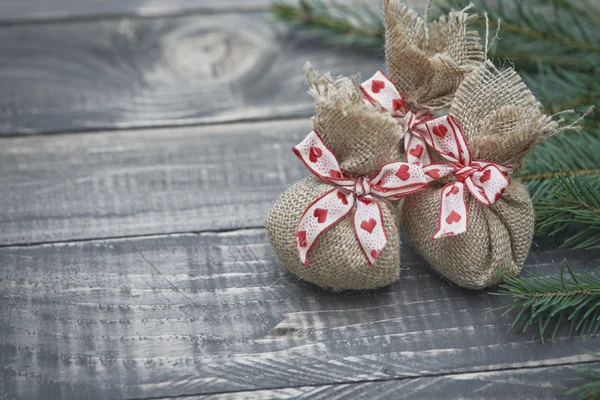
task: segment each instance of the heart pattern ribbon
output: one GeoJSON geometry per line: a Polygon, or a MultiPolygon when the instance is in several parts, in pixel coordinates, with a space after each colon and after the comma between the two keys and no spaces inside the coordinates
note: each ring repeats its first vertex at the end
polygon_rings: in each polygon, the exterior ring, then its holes
{"type": "Polygon", "coordinates": [[[301,261],[307,266],[309,252],[319,236],[339,222],[353,210],[354,231],[359,245],[369,265],[372,266],[381,250],[385,247],[388,237],[384,226],[383,215],[378,197],[395,201],[407,195],[426,188],[428,182],[421,165],[398,162],[387,163],[371,176],[352,176],[345,174],[342,170],[336,157],[327,147],[320,136],[316,131],[312,131],[301,143],[294,147],[294,152],[311,172],[322,181],[333,186],[330,190],[315,199],[304,211],[297,226],[296,233],[296,245],[301,261]]]}
{"type": "Polygon", "coordinates": [[[407,108],[406,102],[395,86],[382,71],[378,71],[369,79],[361,84],[360,87],[366,100],[366,104],[374,106],[378,104],[386,111],[390,111],[394,117],[403,122],[408,129],[404,137],[404,143],[407,161],[411,163],[419,162],[423,165],[428,165],[430,162],[430,157],[428,149],[419,132],[419,129],[424,129],[424,124],[435,117],[427,112],[413,112],[407,108]]]}
{"type": "Polygon", "coordinates": [[[460,126],[452,115],[446,115],[426,122],[423,130],[418,130],[425,143],[446,159],[448,163],[434,163],[424,166],[423,170],[429,182],[454,174],[457,180],[444,186],[441,195],[441,209],[439,214],[437,231],[433,234],[432,239],[460,234],[466,232],[468,228],[468,217],[465,188],[470,192],[472,196],[484,205],[488,207],[498,200],[510,182],[512,167],[497,163],[481,160],[473,160],[464,134],[460,126]]]}

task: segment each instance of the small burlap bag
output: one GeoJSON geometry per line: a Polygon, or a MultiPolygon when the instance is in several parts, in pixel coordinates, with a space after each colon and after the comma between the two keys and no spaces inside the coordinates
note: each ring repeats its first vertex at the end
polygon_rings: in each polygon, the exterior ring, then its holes
{"type": "MultiPolygon", "coordinates": [[[[432,240],[432,234],[438,225],[438,217],[442,187],[456,177],[448,177],[431,183],[427,189],[405,198],[402,210],[403,224],[413,245],[432,267],[447,279],[461,287],[478,289],[499,283],[503,274],[515,275],[519,273],[526,259],[533,237],[534,219],[532,203],[526,187],[514,179],[502,195],[489,207],[478,202],[471,194],[467,192],[468,230],[463,234],[432,240]]],[[[464,131],[473,159],[490,161],[512,166],[515,173],[522,168],[524,155],[537,144],[559,131],[557,122],[542,113],[540,105],[515,71],[511,69],[499,71],[490,62],[486,62],[466,77],[459,87],[449,110],[464,131]]]]}
{"type": "MultiPolygon", "coordinates": [[[[347,289],[370,289],[385,286],[396,280],[399,275],[400,262],[399,215],[397,208],[390,202],[384,199],[378,199],[388,240],[387,244],[379,253],[374,264],[370,266],[357,242],[354,230],[352,212],[322,234],[311,248],[308,265],[304,265],[300,260],[296,246],[296,229],[305,209],[321,195],[330,190],[332,186],[312,176],[300,181],[283,193],[271,210],[266,220],[266,231],[274,252],[281,263],[291,272],[300,278],[322,287],[336,290],[347,289]]],[[[316,115],[313,119],[314,126],[329,149],[336,155],[342,170],[349,175],[364,176],[376,172],[383,164],[401,160],[400,148],[401,136],[392,117],[365,105],[360,90],[355,82],[347,78],[334,79],[328,74],[321,77],[309,70],[308,77],[310,92],[316,99],[316,115]]]]}
{"type": "Polygon", "coordinates": [[[408,108],[414,111],[434,111],[448,108],[458,87],[465,76],[485,60],[486,52],[477,31],[468,29],[468,24],[477,19],[477,15],[460,11],[451,13],[432,23],[425,22],[417,13],[403,5],[397,0],[384,0],[384,8],[386,32],[385,53],[388,76],[405,99],[408,108]]]}

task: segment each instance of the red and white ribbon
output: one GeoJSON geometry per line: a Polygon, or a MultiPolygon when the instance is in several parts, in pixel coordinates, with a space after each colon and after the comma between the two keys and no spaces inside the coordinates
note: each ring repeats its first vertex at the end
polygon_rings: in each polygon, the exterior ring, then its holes
{"type": "Polygon", "coordinates": [[[360,87],[366,99],[366,103],[374,106],[378,103],[385,111],[391,111],[393,116],[404,123],[407,127],[407,131],[404,137],[404,143],[407,161],[411,163],[419,162],[423,165],[428,165],[430,161],[429,151],[419,132],[420,129],[425,129],[424,124],[428,121],[434,118],[429,112],[413,112],[408,109],[404,98],[399,92],[395,86],[386,76],[382,71],[378,71],[374,76],[362,83],[360,87]]]}
{"type": "Polygon", "coordinates": [[[424,142],[449,162],[445,163],[435,163],[428,165],[423,168],[429,182],[454,174],[457,180],[444,186],[441,195],[441,209],[439,214],[437,231],[433,234],[432,239],[464,233],[468,228],[468,214],[466,204],[466,194],[465,189],[469,191],[473,197],[486,206],[493,204],[502,194],[511,181],[509,176],[512,172],[512,167],[483,160],[473,160],[464,134],[460,126],[452,115],[449,115],[425,122],[425,129],[420,131],[424,142]]]}
{"type": "Polygon", "coordinates": [[[301,261],[308,266],[308,254],[320,235],[355,209],[353,216],[355,235],[368,263],[372,266],[380,252],[389,240],[384,225],[382,210],[377,197],[386,198],[394,201],[406,195],[424,189],[427,185],[427,179],[420,164],[412,164],[400,162],[388,163],[370,177],[346,175],[342,170],[335,155],[327,148],[317,131],[312,131],[304,140],[293,149],[295,153],[310,171],[321,180],[333,186],[330,190],[317,198],[306,208],[301,217],[296,230],[296,245],[301,261]]]}

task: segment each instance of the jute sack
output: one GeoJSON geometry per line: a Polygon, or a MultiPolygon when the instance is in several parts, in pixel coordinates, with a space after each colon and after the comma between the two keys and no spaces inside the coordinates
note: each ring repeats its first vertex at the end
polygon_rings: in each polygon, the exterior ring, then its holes
{"type": "MultiPolygon", "coordinates": [[[[447,279],[461,287],[478,289],[499,283],[503,274],[515,275],[519,273],[526,259],[533,237],[534,219],[532,203],[526,187],[514,179],[498,200],[489,207],[482,205],[467,192],[468,230],[460,235],[432,240],[431,235],[437,228],[442,186],[455,178],[447,177],[440,181],[432,181],[427,189],[405,198],[402,210],[402,220],[410,241],[431,266],[447,279]]],[[[491,161],[512,166],[515,173],[522,168],[524,155],[536,145],[559,131],[557,122],[542,113],[540,105],[515,71],[511,69],[499,71],[490,62],[486,62],[466,77],[459,87],[450,108],[450,112],[462,127],[474,159],[491,161]]]]}
{"type": "Polygon", "coordinates": [[[386,35],[385,54],[388,76],[405,99],[408,108],[414,111],[434,111],[448,108],[457,89],[465,76],[475,68],[482,64],[486,57],[486,52],[477,31],[468,29],[468,25],[479,17],[475,14],[469,14],[465,12],[452,12],[432,23],[426,22],[414,11],[406,7],[397,0],[384,0],[384,8],[386,35]]]}
{"type": "MultiPolygon", "coordinates": [[[[393,204],[384,199],[377,199],[383,215],[383,221],[388,237],[388,243],[380,252],[373,266],[369,266],[364,254],[358,245],[353,226],[352,212],[320,236],[310,251],[309,265],[305,265],[300,261],[296,244],[296,228],[305,209],[318,197],[331,189],[331,185],[325,183],[315,177],[308,177],[295,184],[282,194],[266,218],[266,231],[275,254],[283,266],[300,278],[322,287],[336,290],[347,289],[371,289],[387,285],[398,279],[400,264],[399,213],[393,204]]],[[[400,148],[401,136],[392,117],[366,106],[356,82],[347,78],[333,79],[329,74],[319,77],[309,68],[307,72],[310,92],[316,98],[316,115],[313,119],[314,128],[321,136],[325,144],[336,156],[344,173],[358,176],[369,175],[377,171],[383,164],[401,160],[400,148]]]]}

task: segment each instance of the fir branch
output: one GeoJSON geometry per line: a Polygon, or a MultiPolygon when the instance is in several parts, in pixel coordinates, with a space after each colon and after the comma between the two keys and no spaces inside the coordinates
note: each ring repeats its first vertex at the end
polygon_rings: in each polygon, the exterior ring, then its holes
{"type": "Polygon", "coordinates": [[[596,168],[594,169],[575,169],[567,171],[548,172],[536,174],[526,175],[520,176],[518,180],[525,181],[535,181],[545,179],[552,179],[560,177],[564,177],[578,175],[600,175],[600,168],[596,168]]]}
{"type": "MultiPolygon", "coordinates": [[[[579,5],[582,0],[506,0],[491,2],[484,0],[474,0],[474,12],[482,13],[486,12],[492,21],[502,20],[500,33],[501,39],[491,53],[497,57],[506,58],[516,61],[517,68],[530,68],[541,62],[549,66],[563,66],[582,71],[592,71],[600,65],[600,25],[594,21],[600,18],[600,8],[589,6],[583,7],[579,5]]],[[[466,6],[470,0],[440,0],[437,7],[440,12],[447,13],[454,7],[466,6]]],[[[486,22],[480,19],[475,21],[483,31],[486,22]]],[[[490,21],[492,26],[496,25],[490,21]]]]}
{"type": "MultiPolygon", "coordinates": [[[[594,367],[580,366],[575,369],[579,376],[577,380],[584,380],[585,382],[569,390],[566,395],[576,396],[581,399],[600,399],[600,368],[594,367]]],[[[594,358],[600,362],[600,354],[588,353],[594,358]]]]}
{"type": "Polygon", "coordinates": [[[505,315],[514,311],[518,311],[510,330],[521,326],[524,331],[535,325],[543,343],[549,335],[553,340],[563,322],[568,321],[570,326],[569,335],[576,331],[581,335],[597,335],[600,330],[600,277],[587,272],[583,272],[575,274],[571,269],[566,260],[564,260],[560,276],[547,277],[530,273],[526,276],[505,276],[499,292],[493,294],[512,297],[513,301],[511,305],[505,306],[505,315]]]}
{"type": "Polygon", "coordinates": [[[271,13],[275,19],[286,23],[293,27],[300,27],[322,36],[332,43],[348,45],[358,45],[374,51],[380,52],[384,42],[385,29],[380,14],[367,5],[348,6],[340,5],[331,1],[326,3],[320,0],[299,0],[299,6],[297,7],[277,1],[272,4],[271,13]]]}
{"type": "Polygon", "coordinates": [[[537,203],[551,193],[556,184],[556,178],[577,175],[589,176],[590,179],[600,176],[600,131],[584,132],[568,132],[560,134],[535,147],[525,160],[525,165],[522,171],[514,177],[526,182],[533,200],[537,203]]]}
{"type": "Polygon", "coordinates": [[[563,246],[591,249],[600,248],[600,177],[593,178],[578,176],[574,176],[566,178],[560,177],[556,179],[556,184],[548,197],[538,201],[535,205],[537,218],[536,229],[540,234],[555,236],[571,231],[573,227],[577,228],[575,232],[563,242],[563,246]]]}

